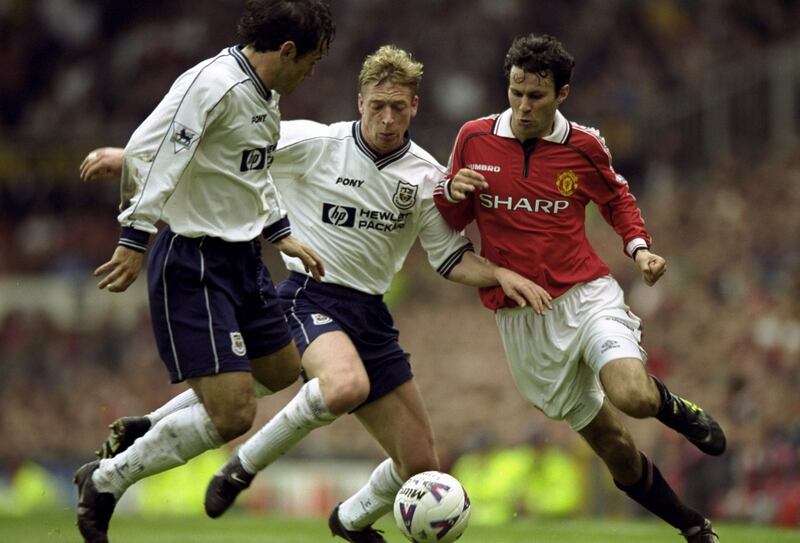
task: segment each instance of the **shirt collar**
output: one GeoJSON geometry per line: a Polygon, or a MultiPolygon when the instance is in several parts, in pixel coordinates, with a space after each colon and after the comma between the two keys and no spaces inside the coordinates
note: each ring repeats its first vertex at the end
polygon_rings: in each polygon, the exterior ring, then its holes
{"type": "MultiPolygon", "coordinates": [[[[553,131],[548,135],[542,138],[543,140],[560,144],[564,144],[567,140],[571,131],[569,122],[560,111],[556,110],[555,114],[553,131]]],[[[511,109],[509,108],[499,115],[495,122],[493,133],[499,136],[509,138],[515,138],[511,129],[511,109]]]]}
{"type": "Polygon", "coordinates": [[[235,58],[240,67],[250,78],[253,82],[258,92],[268,101],[271,97],[272,91],[266,87],[256,72],[254,68],[242,51],[242,46],[233,46],[228,49],[229,53],[235,58]]]}
{"type": "Polygon", "coordinates": [[[361,120],[353,122],[352,134],[356,144],[360,151],[373,161],[378,169],[382,169],[389,164],[398,160],[407,153],[411,146],[411,139],[408,130],[404,136],[404,144],[399,148],[386,155],[380,156],[368,145],[361,132],[361,120]]]}

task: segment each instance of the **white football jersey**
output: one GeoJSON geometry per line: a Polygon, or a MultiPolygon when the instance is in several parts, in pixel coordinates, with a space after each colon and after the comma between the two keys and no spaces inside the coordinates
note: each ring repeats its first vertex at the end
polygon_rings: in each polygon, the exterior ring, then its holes
{"type": "MultiPolygon", "coordinates": [[[[383,294],[388,291],[393,277],[400,269],[415,240],[419,238],[431,264],[440,274],[447,275],[458,262],[465,251],[473,250],[469,240],[446,224],[433,203],[433,189],[446,171],[432,156],[410,140],[401,148],[387,156],[379,157],[366,145],[360,130],[360,121],[340,122],[330,126],[310,121],[282,121],[280,138],[271,170],[292,225],[293,235],[310,246],[322,258],[325,268],[324,282],[334,283],[372,294],[383,294]]],[[[289,270],[305,273],[300,260],[283,256],[289,270]]]]}
{"type": "Polygon", "coordinates": [[[118,218],[121,225],[152,233],[156,232],[155,222],[162,220],[176,233],[189,237],[208,235],[230,241],[247,241],[258,237],[264,227],[281,219],[285,214],[279,207],[276,190],[267,169],[278,139],[280,119],[278,94],[265,88],[239,47],[230,47],[190,69],[180,76],[156,108],[132,135],[124,151],[121,213],[118,218]]]}

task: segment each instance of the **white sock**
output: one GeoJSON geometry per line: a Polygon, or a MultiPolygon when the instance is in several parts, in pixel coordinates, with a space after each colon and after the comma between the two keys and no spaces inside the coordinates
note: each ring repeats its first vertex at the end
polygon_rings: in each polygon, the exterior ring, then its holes
{"type": "Polygon", "coordinates": [[[388,512],[392,510],[395,497],[402,485],[403,481],[397,471],[391,458],[382,462],[372,473],[367,484],[346,500],[339,507],[339,518],[345,529],[358,531],[368,527],[388,512]]]}
{"type": "Polygon", "coordinates": [[[265,425],[239,448],[238,455],[244,469],[252,475],[265,468],[289,450],[304,437],[314,429],[331,423],[337,417],[331,413],[326,405],[319,386],[319,380],[315,378],[306,383],[289,403],[265,425]]]}
{"type": "Polygon", "coordinates": [[[151,421],[151,428],[168,415],[190,406],[200,403],[199,398],[192,388],[190,388],[174,397],[162,406],[145,416],[151,421]]]}
{"type": "Polygon", "coordinates": [[[207,450],[216,448],[224,443],[202,404],[196,404],[168,415],[132,444],[128,449],[111,459],[103,459],[99,467],[91,476],[99,492],[110,492],[118,499],[128,487],[137,481],[151,475],[165,471],[183,464],[207,450]]]}

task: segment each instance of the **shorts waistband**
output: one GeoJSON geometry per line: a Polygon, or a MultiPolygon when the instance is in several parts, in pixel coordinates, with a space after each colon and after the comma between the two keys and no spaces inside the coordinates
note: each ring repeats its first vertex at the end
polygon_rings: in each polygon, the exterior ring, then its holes
{"type": "Polygon", "coordinates": [[[346,301],[348,300],[358,302],[371,302],[382,301],[383,295],[366,293],[349,287],[324,282],[318,283],[311,276],[293,271],[289,273],[288,280],[300,285],[306,290],[312,293],[318,293],[330,297],[346,301]]]}
{"type": "Polygon", "coordinates": [[[228,241],[221,238],[208,235],[201,235],[196,237],[192,237],[176,233],[166,226],[164,231],[167,235],[172,234],[197,245],[201,247],[217,247],[228,248],[232,250],[248,249],[249,250],[259,244],[258,237],[252,240],[242,241],[228,241]]]}

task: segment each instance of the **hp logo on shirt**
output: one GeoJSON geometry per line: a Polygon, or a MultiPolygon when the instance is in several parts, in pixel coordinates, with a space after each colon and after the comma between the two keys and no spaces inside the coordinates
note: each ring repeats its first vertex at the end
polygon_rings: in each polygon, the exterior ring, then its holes
{"type": "Polygon", "coordinates": [[[355,208],[327,203],[323,203],[322,220],[325,223],[345,227],[354,227],[356,212],[355,208]]]}
{"type": "Polygon", "coordinates": [[[250,149],[243,151],[240,170],[242,172],[257,170],[263,169],[266,165],[268,152],[266,147],[261,147],[263,148],[250,149]]]}

